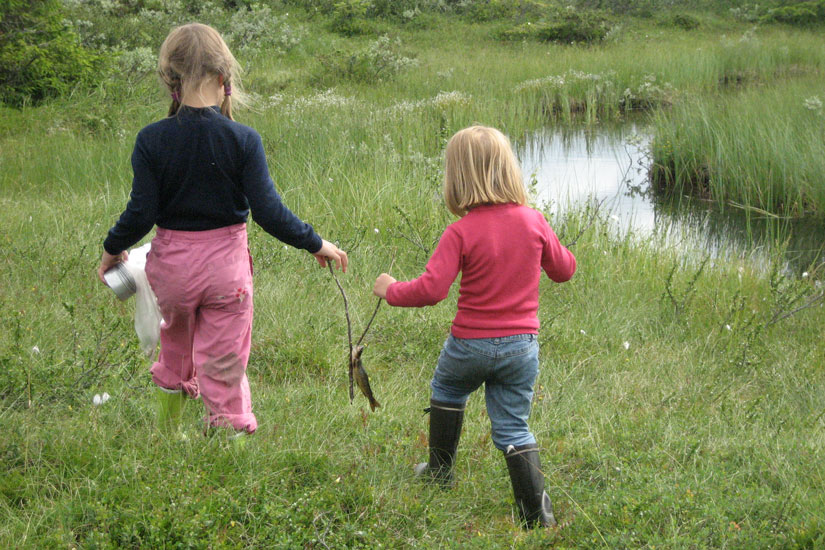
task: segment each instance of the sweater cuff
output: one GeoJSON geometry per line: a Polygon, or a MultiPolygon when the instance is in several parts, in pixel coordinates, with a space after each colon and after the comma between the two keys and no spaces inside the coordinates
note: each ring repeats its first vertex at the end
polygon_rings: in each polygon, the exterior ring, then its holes
{"type": "Polygon", "coordinates": [[[108,240],[104,241],[103,246],[104,250],[109,254],[113,256],[116,256],[122,252],[124,251],[122,250],[116,250],[118,249],[112,247],[111,243],[109,243],[108,240]]]}
{"type": "Polygon", "coordinates": [[[323,242],[320,236],[316,233],[315,233],[312,240],[306,248],[306,250],[312,254],[316,254],[323,246],[323,242]]]}
{"type": "Polygon", "coordinates": [[[393,299],[392,293],[392,289],[394,285],[395,285],[399,282],[397,280],[395,283],[391,283],[387,288],[385,296],[385,300],[389,306],[396,306],[396,304],[393,299]]]}

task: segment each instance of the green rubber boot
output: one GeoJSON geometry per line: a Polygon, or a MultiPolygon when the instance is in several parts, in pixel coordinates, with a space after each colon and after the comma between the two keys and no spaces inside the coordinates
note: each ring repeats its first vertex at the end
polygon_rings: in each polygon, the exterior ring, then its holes
{"type": "Polygon", "coordinates": [[[179,428],[182,416],[182,412],[186,397],[181,390],[169,390],[158,387],[156,390],[156,397],[158,406],[157,415],[158,427],[163,431],[174,431],[179,428]]]}

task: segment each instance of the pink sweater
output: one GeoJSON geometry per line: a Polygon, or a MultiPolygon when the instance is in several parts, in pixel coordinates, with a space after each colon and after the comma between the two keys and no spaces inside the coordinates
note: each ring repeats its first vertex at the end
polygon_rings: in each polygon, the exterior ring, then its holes
{"type": "Polygon", "coordinates": [[[466,216],[447,227],[423,274],[414,280],[394,283],[388,287],[386,300],[392,306],[419,307],[436,304],[447,296],[451,285],[460,271],[462,275],[458,301],[458,310],[450,332],[458,338],[486,338],[538,332],[538,291],[541,269],[555,282],[569,281],[576,269],[576,261],[572,253],[561,244],[541,213],[528,207],[512,204],[475,206],[466,216]]]}

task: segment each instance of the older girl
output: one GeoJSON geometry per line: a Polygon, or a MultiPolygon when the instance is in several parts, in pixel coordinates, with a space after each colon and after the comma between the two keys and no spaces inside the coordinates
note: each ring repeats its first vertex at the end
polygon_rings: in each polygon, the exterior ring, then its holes
{"type": "Polygon", "coordinates": [[[239,66],[216,29],[195,22],[170,31],[159,52],[159,74],[172,99],[167,117],[140,130],[131,156],[134,175],[130,200],[115,226],[109,231],[98,271],[99,276],[126,257],[126,250],[157,225],[146,267],[147,277],[156,295],[163,317],[160,354],[151,369],[159,400],[161,424],[177,424],[184,396],[201,397],[209,412],[208,424],[232,427],[240,433],[253,433],[258,425],[252,407],[246,369],[250,351],[253,304],[252,262],[247,245],[246,221],[249,214],[266,231],[285,243],[312,253],[323,267],[329,259],[346,271],[347,254],[323,239],[283,204],[270,178],[261,138],[255,130],[233,121],[232,104],[239,94],[239,66]]]}

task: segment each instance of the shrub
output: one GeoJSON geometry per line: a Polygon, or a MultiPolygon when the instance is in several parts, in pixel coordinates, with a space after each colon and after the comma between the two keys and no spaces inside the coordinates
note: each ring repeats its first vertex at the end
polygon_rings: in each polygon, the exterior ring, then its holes
{"type": "Polygon", "coordinates": [[[64,94],[77,85],[93,83],[101,77],[103,57],[85,48],[72,28],[64,19],[61,6],[57,0],[6,0],[0,8],[0,36],[4,37],[0,43],[0,79],[4,84],[3,102],[18,106],[28,102],[37,103],[47,98],[64,94]]]}
{"type": "Polygon", "coordinates": [[[548,18],[535,23],[529,22],[498,32],[498,38],[505,40],[519,40],[533,38],[542,41],[568,43],[579,42],[590,43],[603,41],[611,27],[609,18],[603,12],[595,10],[575,10],[571,8],[562,8],[557,10],[548,18]]]}
{"type": "Polygon", "coordinates": [[[797,4],[770,9],[759,20],[764,23],[783,23],[798,26],[813,26],[825,23],[825,0],[802,2],[797,4]]]}
{"type": "Polygon", "coordinates": [[[469,19],[473,21],[489,21],[510,18],[515,16],[518,12],[518,2],[511,0],[478,0],[478,1],[466,3],[462,8],[463,14],[469,19]]]}
{"type": "Polygon", "coordinates": [[[746,4],[742,6],[730,8],[730,13],[735,19],[750,23],[755,23],[764,15],[764,9],[758,4],[746,4]]]}
{"type": "MultiPolygon", "coordinates": [[[[605,10],[617,14],[630,14],[642,17],[650,17],[662,9],[664,1],[660,0],[578,0],[578,7],[581,9],[592,9],[605,10]]],[[[669,1],[668,5],[673,5],[669,1]]]]}
{"type": "Polygon", "coordinates": [[[286,16],[280,17],[274,15],[269,7],[257,4],[253,4],[249,9],[242,9],[237,11],[230,17],[226,34],[226,39],[232,49],[236,48],[251,53],[257,53],[265,50],[271,53],[283,53],[291,49],[301,42],[303,33],[301,29],[290,26],[286,21],[286,16]]]}
{"type": "Polygon", "coordinates": [[[169,0],[164,2],[144,3],[145,7],[133,13],[136,4],[115,0],[62,0],[68,9],[67,15],[71,20],[85,47],[102,51],[124,51],[144,47],[158,48],[168,32],[172,27],[190,21],[195,12],[184,11],[183,5],[169,0]]]}
{"type": "Polygon", "coordinates": [[[557,18],[537,28],[537,37],[544,41],[567,42],[584,42],[588,43],[601,41],[605,36],[610,28],[604,15],[599,12],[591,11],[584,11],[564,10],[557,18]]]}
{"type": "Polygon", "coordinates": [[[331,14],[330,30],[339,34],[347,36],[366,34],[370,31],[370,25],[365,19],[369,10],[372,6],[371,0],[343,0],[334,4],[331,14]]]}
{"type": "Polygon", "coordinates": [[[668,21],[670,25],[681,28],[685,30],[692,30],[700,26],[699,20],[694,15],[680,13],[676,13],[671,16],[668,21]]]}
{"type": "Polygon", "coordinates": [[[399,73],[408,68],[417,64],[417,60],[402,53],[402,47],[400,39],[392,40],[387,36],[383,35],[362,50],[352,53],[338,51],[334,54],[320,57],[320,61],[323,72],[315,78],[321,84],[328,83],[329,78],[333,81],[344,79],[365,82],[373,82],[391,79],[399,73]]]}
{"type": "Polygon", "coordinates": [[[157,68],[157,57],[154,49],[147,47],[138,47],[138,48],[121,52],[118,56],[116,62],[116,68],[125,79],[129,88],[147,76],[155,72],[157,68]]]}

